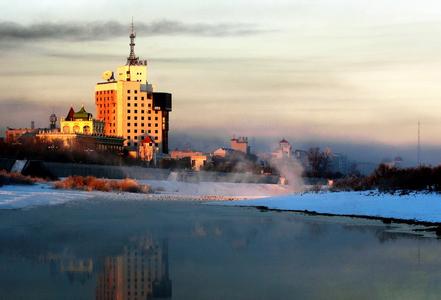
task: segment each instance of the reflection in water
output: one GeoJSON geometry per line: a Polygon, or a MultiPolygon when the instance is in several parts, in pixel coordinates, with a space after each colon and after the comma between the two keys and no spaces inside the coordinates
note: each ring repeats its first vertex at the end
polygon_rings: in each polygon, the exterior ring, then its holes
{"type": "Polygon", "coordinates": [[[48,264],[51,276],[55,277],[59,274],[65,274],[70,282],[73,283],[78,282],[84,285],[87,281],[91,278],[94,271],[94,263],[92,258],[82,259],[84,258],[78,258],[71,254],[61,253],[63,254],[56,254],[51,252],[45,255],[41,255],[38,259],[39,263],[48,264]]]}
{"type": "Polygon", "coordinates": [[[121,299],[133,300],[142,299],[171,299],[171,281],[169,278],[168,253],[168,244],[165,239],[160,244],[150,238],[145,237],[136,241],[133,245],[125,246],[121,255],[109,257],[106,257],[104,263],[104,270],[99,274],[98,279],[96,293],[96,299],[100,300],[121,299]]]}
{"type": "Polygon", "coordinates": [[[441,271],[440,240],[424,238],[404,233],[407,226],[394,226],[366,220],[312,216],[289,213],[267,212],[263,213],[253,209],[218,207],[178,201],[135,202],[98,200],[71,206],[43,207],[20,211],[0,211],[0,299],[147,299],[172,299],[172,278],[174,299],[348,299],[437,299],[441,293],[441,271]]]}

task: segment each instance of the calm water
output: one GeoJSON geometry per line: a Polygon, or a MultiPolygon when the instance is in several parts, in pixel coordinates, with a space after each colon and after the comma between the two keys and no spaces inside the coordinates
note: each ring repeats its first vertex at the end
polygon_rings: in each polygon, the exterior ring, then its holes
{"type": "Polygon", "coordinates": [[[439,240],[388,231],[390,227],[379,222],[326,217],[312,217],[291,213],[261,212],[255,209],[203,205],[195,202],[170,202],[106,201],[96,199],[89,202],[72,203],[62,206],[42,207],[25,210],[0,211],[0,299],[439,299],[441,295],[441,244],[439,240]]]}

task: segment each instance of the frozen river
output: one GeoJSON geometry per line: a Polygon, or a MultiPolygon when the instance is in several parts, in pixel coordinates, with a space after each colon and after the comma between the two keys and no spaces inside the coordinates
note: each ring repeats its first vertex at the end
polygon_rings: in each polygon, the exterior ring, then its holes
{"type": "Polygon", "coordinates": [[[86,200],[74,201],[59,205],[0,211],[0,299],[432,299],[441,295],[441,242],[434,238],[428,238],[398,232],[408,225],[399,228],[376,221],[334,217],[307,216],[288,212],[262,212],[253,208],[213,206],[191,201],[107,201],[104,197],[86,200]]]}

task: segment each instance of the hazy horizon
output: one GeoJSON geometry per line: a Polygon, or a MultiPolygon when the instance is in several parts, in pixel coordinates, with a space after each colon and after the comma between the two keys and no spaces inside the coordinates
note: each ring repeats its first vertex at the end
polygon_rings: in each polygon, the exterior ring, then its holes
{"type": "Polygon", "coordinates": [[[255,139],[259,149],[268,150],[282,137],[289,138],[295,149],[315,145],[334,148],[360,160],[377,161],[384,157],[403,156],[409,164],[415,163],[417,125],[418,119],[422,121],[423,162],[434,164],[441,163],[441,135],[441,119],[439,115],[441,88],[438,82],[441,77],[441,38],[441,3],[432,0],[419,4],[409,0],[378,1],[324,0],[204,2],[192,1],[133,1],[129,3],[116,1],[79,1],[66,3],[45,0],[34,3],[19,1],[0,4],[3,14],[0,24],[0,88],[0,126],[2,135],[6,126],[27,127],[33,119],[38,127],[46,127],[49,115],[54,111],[59,117],[65,115],[72,104],[77,110],[83,103],[90,112],[95,113],[93,93],[95,83],[101,80],[101,73],[123,64],[128,53],[128,26],[133,15],[137,33],[136,54],[149,62],[149,79],[159,90],[173,93],[173,111],[171,115],[171,147],[193,144],[201,147],[213,141],[227,141],[233,135],[245,135],[255,139]]]}

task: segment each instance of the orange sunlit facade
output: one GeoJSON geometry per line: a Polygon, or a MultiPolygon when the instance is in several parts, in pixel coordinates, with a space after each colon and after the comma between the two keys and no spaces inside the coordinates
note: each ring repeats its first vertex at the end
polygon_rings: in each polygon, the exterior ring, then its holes
{"type": "Polygon", "coordinates": [[[169,93],[155,92],[152,85],[147,80],[147,62],[136,57],[134,53],[134,42],[135,34],[132,28],[131,41],[131,50],[130,55],[127,59],[126,65],[118,67],[116,74],[111,71],[104,72],[102,77],[104,81],[96,84],[95,89],[95,99],[97,114],[97,118],[105,122],[104,131],[104,135],[117,136],[122,136],[125,140],[125,145],[129,152],[139,155],[143,140],[149,138],[155,143],[152,143],[153,151],[157,153],[168,153],[169,112],[171,111],[171,101],[172,95],[169,93]]]}

